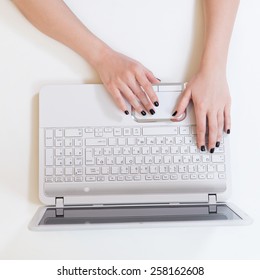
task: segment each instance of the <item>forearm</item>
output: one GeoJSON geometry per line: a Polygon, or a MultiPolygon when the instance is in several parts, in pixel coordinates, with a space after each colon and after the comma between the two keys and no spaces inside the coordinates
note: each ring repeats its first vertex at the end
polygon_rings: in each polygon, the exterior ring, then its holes
{"type": "Polygon", "coordinates": [[[204,0],[205,27],[205,42],[203,56],[202,54],[201,67],[202,69],[206,68],[207,70],[212,69],[216,67],[225,73],[229,45],[234,23],[237,11],[239,4],[239,0],[204,0]]]}
{"type": "Polygon", "coordinates": [[[72,49],[90,63],[93,67],[101,60],[101,56],[109,47],[86,28],[67,6],[62,0],[12,0],[24,15],[34,26],[47,35],[62,43],[72,49]]]}

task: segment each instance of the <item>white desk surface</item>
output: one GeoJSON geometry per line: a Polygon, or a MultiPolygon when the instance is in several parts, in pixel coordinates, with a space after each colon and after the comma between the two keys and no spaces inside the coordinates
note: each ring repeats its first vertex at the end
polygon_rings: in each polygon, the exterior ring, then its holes
{"type": "MultiPolygon", "coordinates": [[[[0,0],[0,144],[0,259],[260,259],[260,197],[259,174],[260,143],[259,120],[259,61],[260,40],[255,31],[260,24],[258,13],[260,4],[258,0],[242,1],[240,7],[230,49],[228,69],[228,77],[233,100],[231,141],[233,184],[233,193],[230,200],[250,215],[254,220],[253,225],[237,227],[213,227],[101,230],[66,232],[30,232],[27,227],[30,220],[40,205],[37,188],[38,169],[38,90],[45,84],[87,83],[99,82],[97,75],[81,58],[70,50],[39,32],[23,18],[10,1],[0,0]]],[[[196,69],[201,51],[202,28],[201,1],[160,0],[160,6],[157,1],[83,0],[71,1],[67,2],[93,31],[116,49],[137,59],[154,72],[163,81],[186,81],[196,69]]]]}

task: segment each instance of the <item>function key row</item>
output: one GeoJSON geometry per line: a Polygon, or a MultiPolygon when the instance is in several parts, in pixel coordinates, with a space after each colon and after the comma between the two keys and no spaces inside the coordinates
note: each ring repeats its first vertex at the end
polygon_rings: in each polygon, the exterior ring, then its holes
{"type": "Polygon", "coordinates": [[[103,137],[120,136],[150,136],[155,135],[153,136],[160,135],[196,135],[196,125],[190,126],[175,126],[141,127],[125,127],[127,128],[116,127],[92,128],[94,127],[84,128],[67,128],[45,129],[45,139],[50,139],[66,137],[100,137],[105,136],[103,137]]]}

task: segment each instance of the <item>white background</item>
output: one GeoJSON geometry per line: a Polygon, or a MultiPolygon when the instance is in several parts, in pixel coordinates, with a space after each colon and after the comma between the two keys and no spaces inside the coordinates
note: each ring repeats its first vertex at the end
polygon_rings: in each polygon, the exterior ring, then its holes
{"type": "MultiPolygon", "coordinates": [[[[260,2],[256,0],[241,1],[240,7],[231,43],[228,67],[228,78],[233,101],[231,139],[233,186],[232,201],[250,215],[254,220],[253,225],[242,227],[211,227],[136,229],[38,233],[29,231],[27,225],[40,204],[38,197],[38,92],[41,86],[48,84],[90,83],[99,82],[97,75],[84,60],[67,48],[42,34],[26,21],[13,5],[11,1],[0,0],[0,259],[260,259],[260,199],[259,180],[260,134],[259,129],[260,95],[259,76],[260,40],[258,34],[260,2]]],[[[202,47],[203,27],[201,1],[191,0],[182,1],[178,0],[124,0],[71,0],[66,1],[89,28],[114,48],[138,60],[155,73],[163,82],[188,80],[197,69],[202,47]]]]}

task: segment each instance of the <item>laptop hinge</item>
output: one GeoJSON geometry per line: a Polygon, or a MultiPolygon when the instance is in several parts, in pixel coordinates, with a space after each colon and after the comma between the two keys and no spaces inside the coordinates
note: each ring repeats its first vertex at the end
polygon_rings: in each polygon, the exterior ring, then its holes
{"type": "Polygon", "coordinates": [[[64,198],[62,197],[56,197],[55,202],[55,203],[56,208],[63,208],[64,206],[64,198]]]}
{"type": "Polygon", "coordinates": [[[217,202],[217,195],[215,194],[209,194],[208,197],[208,204],[216,204],[217,202]]]}

